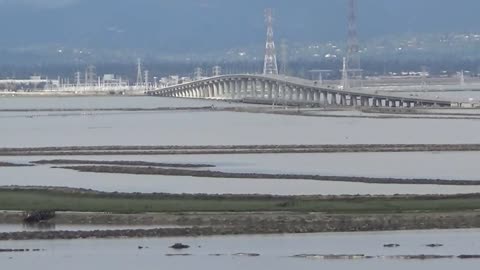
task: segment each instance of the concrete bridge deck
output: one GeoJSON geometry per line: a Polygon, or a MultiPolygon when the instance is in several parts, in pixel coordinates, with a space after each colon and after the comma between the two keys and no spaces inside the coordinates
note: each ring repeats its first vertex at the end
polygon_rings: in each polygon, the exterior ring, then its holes
{"type": "Polygon", "coordinates": [[[213,99],[239,100],[242,99],[259,99],[269,101],[272,103],[294,101],[300,103],[314,104],[328,106],[351,106],[374,107],[460,107],[466,105],[461,103],[448,100],[423,98],[411,96],[406,93],[380,93],[366,89],[356,89],[354,88],[345,90],[341,89],[337,86],[319,85],[314,81],[294,77],[290,77],[278,75],[257,75],[241,74],[239,75],[227,75],[202,79],[194,82],[190,82],[152,91],[148,91],[147,94],[153,96],[213,99]]]}

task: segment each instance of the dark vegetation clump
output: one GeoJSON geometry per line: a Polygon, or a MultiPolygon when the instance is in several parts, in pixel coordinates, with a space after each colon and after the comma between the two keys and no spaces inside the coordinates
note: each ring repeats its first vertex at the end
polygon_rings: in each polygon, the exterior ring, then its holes
{"type": "Polygon", "coordinates": [[[44,222],[54,218],[55,216],[55,211],[51,210],[41,210],[37,211],[33,211],[27,212],[26,211],[24,219],[24,223],[32,224],[44,222]]]}

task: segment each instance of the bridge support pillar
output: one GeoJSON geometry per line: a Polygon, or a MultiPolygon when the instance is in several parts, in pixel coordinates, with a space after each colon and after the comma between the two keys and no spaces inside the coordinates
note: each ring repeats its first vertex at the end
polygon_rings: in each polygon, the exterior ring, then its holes
{"type": "Polygon", "coordinates": [[[252,98],[256,98],[257,96],[257,81],[258,80],[254,79],[250,81],[251,85],[251,96],[252,98]]]}
{"type": "Polygon", "coordinates": [[[204,98],[208,98],[209,96],[210,87],[209,85],[205,85],[204,88],[203,96],[204,98]]]}
{"type": "Polygon", "coordinates": [[[286,98],[286,93],[285,84],[280,84],[278,85],[279,89],[279,97],[281,100],[285,100],[286,98]]]}
{"type": "Polygon", "coordinates": [[[273,89],[272,93],[274,101],[275,100],[279,100],[280,96],[280,86],[277,82],[273,83],[273,89]]]}
{"type": "Polygon", "coordinates": [[[235,82],[232,80],[231,79],[228,83],[229,87],[228,85],[228,94],[229,98],[234,99],[234,95],[233,94],[235,90],[234,88],[235,86],[235,82]]]}
{"type": "Polygon", "coordinates": [[[236,98],[239,99],[242,97],[243,91],[243,80],[241,79],[239,79],[237,83],[236,94],[236,98]]]}
{"type": "Polygon", "coordinates": [[[328,106],[329,105],[328,100],[328,92],[321,92],[323,103],[324,106],[328,106]]]}
{"type": "Polygon", "coordinates": [[[212,85],[209,85],[208,98],[210,98],[214,96],[214,84],[210,84],[212,85]]]}
{"type": "Polygon", "coordinates": [[[272,92],[273,84],[269,82],[266,82],[266,91],[267,97],[270,101],[272,98],[272,92]]]}
{"type": "Polygon", "coordinates": [[[242,82],[242,87],[241,98],[244,98],[248,96],[248,79],[243,79],[242,82]]]}
{"type": "Polygon", "coordinates": [[[249,79],[247,79],[246,82],[245,98],[246,97],[250,97],[254,95],[252,95],[253,89],[253,81],[249,79]]]}
{"type": "Polygon", "coordinates": [[[337,95],[336,93],[332,93],[331,96],[331,105],[336,105],[338,104],[337,99],[337,95]]]}
{"type": "Polygon", "coordinates": [[[296,101],[300,101],[300,89],[297,87],[294,88],[295,94],[295,99],[296,101]]]}
{"type": "Polygon", "coordinates": [[[220,95],[223,99],[224,98],[228,90],[228,83],[227,81],[223,81],[222,84],[220,95]]]}
{"type": "Polygon", "coordinates": [[[217,95],[217,91],[218,87],[217,82],[216,82],[212,83],[212,85],[211,90],[209,98],[213,98],[217,95]]]}
{"type": "Polygon", "coordinates": [[[341,106],[345,106],[347,105],[347,101],[346,96],[345,94],[341,94],[340,97],[340,104],[341,106]]]}
{"type": "Polygon", "coordinates": [[[287,94],[287,99],[288,101],[292,101],[294,97],[293,88],[292,86],[286,86],[287,90],[286,88],[287,94]]]}
{"type": "Polygon", "coordinates": [[[314,94],[312,90],[310,89],[308,89],[306,90],[307,94],[307,100],[309,103],[313,101],[314,99],[314,94]]]}
{"type": "Polygon", "coordinates": [[[320,92],[317,90],[313,90],[314,92],[313,101],[317,103],[320,103],[320,92]]]}
{"type": "Polygon", "coordinates": [[[239,84],[240,84],[238,80],[234,80],[233,84],[232,93],[231,92],[232,99],[236,99],[237,98],[239,94],[238,95],[240,87],[239,84]]]}
{"type": "Polygon", "coordinates": [[[368,107],[370,102],[369,103],[369,98],[367,97],[361,97],[361,106],[364,107],[368,107]]]}
{"type": "Polygon", "coordinates": [[[223,90],[223,81],[219,81],[221,82],[218,82],[217,87],[217,89],[215,97],[217,98],[221,97],[223,90]]]}
{"type": "Polygon", "coordinates": [[[261,94],[261,98],[264,99],[266,95],[267,82],[263,81],[261,81],[260,85],[261,89],[260,90],[261,94]]]}

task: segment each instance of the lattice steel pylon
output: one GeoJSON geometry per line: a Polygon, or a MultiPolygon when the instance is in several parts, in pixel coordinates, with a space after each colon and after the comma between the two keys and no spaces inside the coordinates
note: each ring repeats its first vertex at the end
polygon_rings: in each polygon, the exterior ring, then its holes
{"type": "Polygon", "coordinates": [[[347,69],[352,80],[357,80],[361,79],[362,75],[361,65],[360,60],[360,50],[358,38],[357,19],[358,6],[357,5],[357,0],[348,0],[348,29],[347,52],[346,61],[347,69]]]}
{"type": "Polygon", "coordinates": [[[137,60],[137,77],[136,86],[140,86],[143,85],[143,78],[142,65],[141,60],[139,57],[137,60]]]}
{"type": "Polygon", "coordinates": [[[265,16],[267,27],[267,36],[265,56],[264,65],[264,75],[278,75],[278,68],[276,52],[275,44],[274,40],[273,21],[273,9],[265,9],[265,16]]]}
{"type": "Polygon", "coordinates": [[[281,72],[283,75],[287,75],[288,71],[288,46],[286,40],[282,40],[280,47],[281,47],[281,72]]]}

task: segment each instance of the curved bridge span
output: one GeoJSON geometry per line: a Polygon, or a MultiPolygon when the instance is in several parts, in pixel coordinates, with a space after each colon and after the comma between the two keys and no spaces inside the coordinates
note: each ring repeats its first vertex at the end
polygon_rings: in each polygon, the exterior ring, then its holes
{"type": "Polygon", "coordinates": [[[223,76],[213,77],[147,92],[148,95],[155,96],[189,98],[212,99],[240,100],[245,99],[255,102],[263,103],[292,104],[307,104],[327,106],[352,106],[375,107],[444,107],[461,106],[461,104],[450,101],[444,100],[425,99],[416,97],[384,94],[379,94],[365,90],[353,89],[344,90],[340,89],[336,86],[317,85],[316,82],[299,78],[282,76],[276,75],[272,76],[256,75],[225,75],[223,76]]]}

